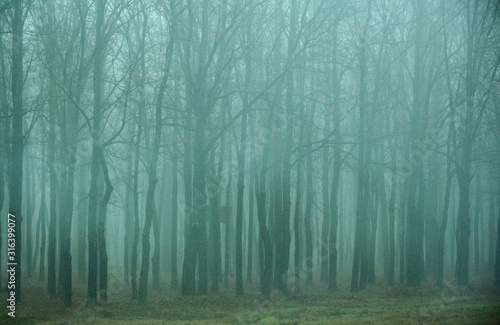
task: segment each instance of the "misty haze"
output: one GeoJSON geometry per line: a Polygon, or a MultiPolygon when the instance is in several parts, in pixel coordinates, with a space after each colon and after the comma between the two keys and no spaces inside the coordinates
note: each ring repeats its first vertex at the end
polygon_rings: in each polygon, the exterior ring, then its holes
{"type": "Polygon", "coordinates": [[[47,0],[0,0],[0,297],[0,324],[500,324],[500,2],[495,0],[47,0]]]}

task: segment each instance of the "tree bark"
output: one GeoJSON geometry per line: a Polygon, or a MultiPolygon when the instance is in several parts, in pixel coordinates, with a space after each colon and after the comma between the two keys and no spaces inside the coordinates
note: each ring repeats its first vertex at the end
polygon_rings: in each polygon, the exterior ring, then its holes
{"type": "Polygon", "coordinates": [[[14,216],[11,220],[15,221],[15,255],[8,254],[8,262],[17,263],[15,274],[16,279],[15,292],[16,302],[22,302],[21,290],[22,286],[22,262],[21,258],[22,238],[22,225],[23,217],[21,212],[22,206],[23,161],[24,144],[23,127],[23,90],[24,86],[23,63],[23,34],[24,18],[23,1],[15,1],[13,5],[14,11],[12,21],[12,90],[12,126],[11,149],[11,164],[9,194],[9,214],[14,216]]]}
{"type": "Polygon", "coordinates": [[[97,195],[98,185],[99,170],[102,166],[101,159],[103,149],[102,144],[103,140],[100,128],[100,123],[102,112],[104,84],[104,68],[106,52],[106,44],[104,30],[105,0],[96,0],[96,33],[94,63],[93,90],[94,91],[93,120],[92,136],[93,136],[91,165],[89,197],[88,222],[88,263],[87,306],[94,306],[97,302],[97,286],[98,264],[99,249],[98,244],[98,218],[97,213],[98,199],[97,195]]]}
{"type": "Polygon", "coordinates": [[[269,296],[271,292],[271,288],[273,269],[273,255],[271,237],[267,227],[266,208],[266,200],[265,183],[267,164],[267,156],[270,150],[266,149],[265,151],[260,174],[256,180],[255,183],[256,198],[258,214],[259,232],[259,239],[260,247],[259,251],[260,255],[260,287],[261,293],[265,296],[269,296]]]}
{"type": "Polygon", "coordinates": [[[496,234],[497,238],[496,243],[496,253],[495,272],[495,282],[496,286],[500,286],[500,209],[499,207],[497,226],[497,230],[496,234]]]}
{"type": "MultiPolygon", "coordinates": [[[[312,154],[308,154],[306,161],[306,194],[304,218],[305,240],[306,274],[306,285],[312,285],[313,281],[313,269],[314,265],[313,256],[313,241],[312,226],[313,218],[312,214],[313,198],[313,167],[312,154]]],[[[310,144],[312,141],[312,132],[314,116],[314,107],[307,118],[308,130],[305,142],[310,144]]]]}
{"type": "Polygon", "coordinates": [[[141,137],[142,133],[142,128],[140,122],[137,125],[137,134],[136,139],[134,157],[135,155],[133,178],[132,198],[133,202],[133,235],[131,251],[131,266],[130,270],[131,290],[131,297],[133,300],[137,299],[137,274],[138,250],[139,232],[140,234],[139,221],[140,217],[139,212],[139,196],[138,192],[139,182],[139,172],[140,150],[141,137]]]}
{"type": "MultiPolygon", "coordinates": [[[[171,211],[172,215],[171,232],[171,285],[173,289],[177,289],[178,285],[178,259],[177,255],[178,231],[178,154],[177,150],[173,152],[172,163],[172,192],[171,196],[172,204],[171,211]]],[[[178,138],[178,128],[174,127],[173,135],[173,139],[174,149],[177,144],[178,138]]]]}
{"type": "MultiPolygon", "coordinates": [[[[160,142],[163,123],[162,118],[163,99],[166,91],[168,78],[170,73],[170,67],[172,55],[174,49],[175,21],[175,12],[173,12],[174,21],[171,26],[170,31],[170,40],[166,49],[165,56],[165,65],[162,78],[156,100],[155,111],[155,128],[153,140],[153,145],[150,150],[148,168],[147,174],[149,182],[146,197],[145,223],[142,238],[142,245],[143,251],[139,284],[138,299],[139,304],[146,304],[147,296],[147,286],[149,269],[150,247],[150,241],[149,241],[151,226],[154,219],[158,218],[156,211],[155,200],[155,194],[156,186],[158,181],[157,176],[157,166],[160,146],[160,142]]],[[[156,234],[157,242],[159,246],[159,238],[156,234]]],[[[171,11],[174,7],[171,2],[171,11]]]]}
{"type": "Polygon", "coordinates": [[[359,114],[360,118],[359,127],[358,171],[357,189],[356,218],[354,257],[352,271],[351,288],[351,292],[355,292],[366,287],[367,277],[367,262],[368,220],[369,184],[369,171],[367,165],[368,163],[367,158],[369,150],[369,146],[367,143],[367,92],[366,75],[367,71],[367,60],[366,56],[367,46],[366,42],[368,27],[371,17],[371,7],[369,10],[361,36],[360,45],[360,55],[359,59],[360,65],[359,114]]]}
{"type": "Polygon", "coordinates": [[[236,229],[236,237],[235,235],[236,243],[236,295],[241,296],[244,294],[243,289],[243,269],[242,265],[243,261],[242,238],[243,212],[244,181],[245,158],[246,142],[247,115],[245,112],[242,116],[241,136],[240,149],[238,153],[238,172],[237,195],[236,229]]]}
{"type": "Polygon", "coordinates": [[[99,159],[101,166],[105,184],[105,192],[99,203],[99,212],[97,224],[98,249],[99,259],[99,286],[100,298],[106,303],[108,299],[107,291],[108,287],[107,277],[108,275],[108,260],[106,240],[106,222],[107,208],[113,189],[113,187],[111,183],[107,166],[105,159],[103,150],[101,149],[99,159]]]}

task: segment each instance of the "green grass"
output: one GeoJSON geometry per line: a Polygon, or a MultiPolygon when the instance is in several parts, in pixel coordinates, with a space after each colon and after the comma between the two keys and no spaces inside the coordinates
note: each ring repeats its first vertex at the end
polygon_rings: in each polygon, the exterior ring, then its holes
{"type": "Polygon", "coordinates": [[[442,289],[426,286],[418,289],[400,286],[374,286],[357,293],[350,293],[346,290],[328,295],[322,287],[304,288],[304,292],[285,297],[276,291],[269,298],[264,298],[254,289],[247,289],[245,297],[235,297],[232,291],[224,291],[218,295],[183,297],[173,293],[151,293],[147,306],[140,306],[135,302],[130,301],[127,290],[113,293],[108,304],[90,308],[85,306],[85,289],[82,285],[75,288],[74,307],[64,308],[59,298],[50,298],[46,293],[45,286],[39,283],[28,283],[25,288],[24,302],[16,304],[16,321],[7,316],[7,308],[0,317],[0,324],[16,323],[21,324],[224,324],[429,324],[500,324],[500,291],[491,287],[449,288],[442,289]]]}

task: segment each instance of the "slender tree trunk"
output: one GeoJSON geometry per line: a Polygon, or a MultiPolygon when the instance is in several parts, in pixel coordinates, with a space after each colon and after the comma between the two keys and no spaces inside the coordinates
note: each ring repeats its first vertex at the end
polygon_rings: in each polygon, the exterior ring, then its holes
{"type": "Polygon", "coordinates": [[[44,281],[45,277],[45,268],[46,246],[46,215],[47,211],[46,196],[46,160],[45,149],[46,145],[44,139],[42,142],[42,159],[41,174],[40,191],[41,199],[39,211],[40,236],[40,243],[39,254],[40,258],[39,267],[39,279],[44,281]]]}
{"type": "Polygon", "coordinates": [[[377,176],[374,171],[372,174],[370,185],[370,198],[368,211],[369,217],[369,232],[368,237],[367,260],[367,284],[375,284],[375,257],[377,225],[377,220],[379,208],[378,206],[379,202],[379,196],[377,190],[377,176]]]}
{"type": "Polygon", "coordinates": [[[453,176],[451,169],[451,159],[448,158],[447,161],[446,181],[446,185],[444,199],[444,203],[442,215],[442,220],[439,232],[438,243],[437,261],[436,272],[436,286],[443,286],[444,257],[445,241],[445,237],[448,220],[448,213],[450,197],[451,189],[451,184],[453,176]]]}
{"type": "Polygon", "coordinates": [[[211,229],[210,231],[212,247],[212,260],[211,283],[211,288],[212,292],[217,293],[219,292],[219,286],[221,271],[221,240],[220,225],[219,206],[218,195],[213,195],[210,200],[211,216],[210,225],[211,229]]]}
{"type": "MultiPolygon", "coordinates": [[[[178,232],[178,152],[175,150],[172,159],[172,192],[171,196],[172,204],[171,211],[172,215],[171,234],[171,285],[173,289],[177,289],[178,285],[178,259],[177,254],[178,232]]],[[[178,138],[178,128],[174,127],[173,135],[173,139],[174,149],[177,144],[178,138]]]]}
{"type": "MultiPolygon", "coordinates": [[[[242,265],[243,261],[242,238],[243,212],[244,181],[245,157],[247,113],[243,113],[242,120],[240,149],[238,153],[238,173],[237,196],[236,228],[236,295],[241,296],[244,294],[243,289],[243,267],[242,265]]],[[[247,104],[248,100],[244,103],[247,104]]]]}
{"type": "Polygon", "coordinates": [[[500,286],[500,207],[499,207],[497,223],[497,228],[496,237],[497,235],[496,244],[496,253],[495,272],[495,282],[496,286],[500,286]]]}
{"type": "Polygon", "coordinates": [[[142,305],[146,304],[147,294],[147,284],[149,272],[150,247],[150,243],[149,239],[152,221],[155,216],[156,212],[154,201],[154,191],[157,181],[156,176],[156,172],[150,169],[149,173],[153,173],[148,176],[149,184],[146,196],[146,200],[145,223],[142,236],[142,251],[141,268],[139,282],[138,299],[138,303],[142,305]]]}
{"type": "MultiPolygon", "coordinates": [[[[243,295],[243,253],[242,244],[243,208],[244,186],[245,159],[247,142],[247,117],[248,113],[244,112],[242,116],[240,141],[240,149],[237,154],[238,158],[238,172],[237,195],[236,229],[236,295],[240,296],[243,295]]],[[[249,110],[249,96],[252,68],[252,59],[251,46],[245,56],[245,91],[242,99],[243,103],[243,110],[249,110]]],[[[245,31],[245,38],[250,44],[252,37],[251,18],[249,18],[248,26],[245,31]]]]}
{"type": "Polygon", "coordinates": [[[160,290],[160,227],[161,223],[159,219],[161,215],[161,210],[153,220],[154,247],[153,255],[151,260],[152,266],[153,287],[156,291],[160,290]]]}
{"type": "Polygon", "coordinates": [[[104,33],[104,24],[105,4],[105,0],[96,0],[96,33],[94,63],[93,90],[94,90],[93,125],[93,136],[91,166],[90,179],[88,221],[88,279],[87,306],[94,306],[97,302],[97,291],[98,261],[99,253],[97,228],[98,226],[98,217],[97,213],[98,199],[97,195],[98,185],[99,170],[102,165],[101,158],[103,149],[102,146],[102,136],[100,128],[100,123],[102,110],[104,85],[104,68],[106,52],[106,43],[104,33]]]}
{"type": "Polygon", "coordinates": [[[24,147],[23,124],[23,86],[24,82],[23,67],[23,27],[24,23],[23,14],[23,1],[16,1],[13,6],[14,12],[12,22],[12,85],[12,127],[11,150],[11,165],[9,195],[9,214],[16,216],[10,220],[15,220],[15,259],[12,261],[9,257],[9,262],[17,262],[15,274],[16,279],[15,292],[16,302],[22,302],[21,290],[22,286],[22,262],[21,258],[22,236],[22,225],[23,217],[21,213],[22,204],[23,156],[24,147]]]}
{"type": "MultiPolygon", "coordinates": [[[[147,296],[147,286],[149,270],[150,244],[149,240],[152,221],[158,218],[155,203],[155,194],[156,186],[158,181],[157,176],[157,166],[160,146],[160,142],[163,122],[162,117],[163,100],[165,93],[170,70],[170,65],[174,46],[173,39],[174,32],[171,28],[171,38],[166,50],[165,58],[166,60],[162,78],[156,100],[155,115],[155,129],[153,143],[149,156],[148,170],[147,174],[149,183],[146,196],[146,215],[144,228],[142,238],[142,245],[143,251],[139,284],[138,299],[139,304],[146,304],[147,296]]],[[[159,246],[159,239],[157,233],[156,238],[156,245],[159,246]]],[[[172,26],[175,26],[175,22],[172,26]]]]}
{"type": "MultiPolygon", "coordinates": [[[[129,153],[131,153],[127,160],[127,174],[129,181],[125,183],[126,187],[124,210],[123,213],[125,217],[124,226],[125,224],[124,247],[123,265],[124,273],[124,281],[126,284],[129,280],[130,276],[131,257],[132,243],[133,215],[133,190],[132,192],[133,184],[133,143],[130,147],[129,153]]],[[[133,138],[133,128],[131,134],[132,132],[131,138],[133,138]]]]}
{"type": "Polygon", "coordinates": [[[424,102],[424,88],[423,84],[424,80],[423,72],[424,66],[424,56],[423,31],[425,20],[425,2],[421,0],[415,4],[415,18],[416,20],[414,66],[412,85],[413,97],[412,110],[410,114],[411,131],[410,133],[412,138],[408,138],[410,151],[408,157],[412,167],[411,174],[408,180],[408,195],[406,203],[407,219],[407,225],[406,232],[407,236],[406,249],[406,273],[407,283],[412,286],[419,286],[423,280],[424,274],[423,248],[424,228],[423,205],[424,203],[425,181],[423,170],[423,158],[420,145],[425,139],[424,102]]]}
{"type": "Polygon", "coordinates": [[[428,275],[433,278],[436,274],[438,240],[439,236],[439,226],[438,217],[439,213],[438,208],[439,186],[439,175],[442,170],[439,166],[439,159],[438,155],[433,153],[430,157],[429,165],[433,167],[429,169],[426,176],[428,180],[428,187],[425,200],[426,201],[424,210],[425,216],[425,275],[428,275]]]}
{"type": "Polygon", "coordinates": [[[201,116],[199,120],[197,120],[196,125],[194,148],[195,155],[193,179],[194,196],[193,199],[193,207],[196,211],[191,222],[191,228],[198,228],[192,232],[197,234],[191,243],[194,247],[198,261],[198,285],[197,290],[198,294],[206,294],[208,290],[207,244],[206,233],[206,210],[207,204],[206,181],[206,166],[205,143],[205,133],[206,123],[205,116],[201,116]]]}
{"type": "Polygon", "coordinates": [[[480,263],[479,231],[479,220],[482,214],[481,207],[481,192],[480,194],[481,186],[481,171],[479,167],[476,170],[477,175],[476,176],[475,200],[474,221],[474,251],[475,263],[476,271],[480,263]]]}
{"type": "MultiPolygon", "coordinates": [[[[193,193],[192,187],[193,173],[193,156],[190,130],[191,124],[191,116],[187,116],[187,127],[184,132],[184,194],[184,214],[186,225],[190,220],[192,211],[193,193]]],[[[193,295],[195,292],[195,277],[196,257],[194,247],[188,242],[195,239],[192,227],[186,226],[184,233],[185,238],[184,255],[184,259],[182,269],[181,293],[187,295],[193,295]]]]}
{"type": "Polygon", "coordinates": [[[139,123],[137,126],[137,132],[134,157],[135,155],[133,178],[133,186],[132,190],[133,202],[133,214],[134,218],[133,223],[133,234],[131,258],[131,267],[130,271],[131,279],[132,298],[133,300],[137,299],[137,274],[138,250],[139,232],[140,234],[139,221],[140,216],[139,213],[139,196],[138,192],[139,182],[139,172],[140,150],[141,138],[142,132],[142,128],[139,123]]]}
{"type": "Polygon", "coordinates": [[[395,285],[395,258],[396,253],[395,222],[396,195],[397,185],[396,175],[397,171],[396,160],[396,150],[393,144],[391,147],[391,185],[390,196],[388,205],[389,227],[389,249],[388,268],[388,272],[387,276],[389,285],[395,285]]]}
{"type": "Polygon", "coordinates": [[[456,147],[456,141],[455,126],[453,122],[455,117],[455,109],[453,97],[453,92],[451,86],[451,81],[449,65],[447,31],[446,33],[447,22],[445,18],[445,1],[441,1],[441,6],[443,21],[444,51],[446,70],[446,78],[451,118],[451,122],[449,125],[448,134],[446,164],[446,184],[444,198],[444,203],[442,213],[442,219],[439,231],[438,240],[438,245],[436,265],[436,286],[443,286],[444,262],[444,253],[445,247],[446,231],[448,220],[451,190],[451,184],[454,174],[451,169],[452,165],[452,159],[451,155],[452,149],[452,145],[456,147]]]}
{"type": "Polygon", "coordinates": [[[64,296],[64,302],[66,307],[70,307],[72,303],[72,268],[71,245],[71,234],[73,213],[75,173],[76,155],[78,139],[75,130],[78,130],[78,109],[72,105],[68,106],[66,104],[65,122],[61,129],[61,135],[63,147],[62,152],[63,157],[62,172],[60,184],[61,189],[60,216],[60,278],[62,281],[64,296]]]}
{"type": "MultiPolygon", "coordinates": [[[[33,249],[34,252],[31,263],[32,263],[33,271],[37,272],[36,271],[36,267],[40,248],[41,227],[40,215],[40,211],[39,210],[38,217],[35,227],[35,235],[34,233],[35,239],[33,249]]],[[[2,199],[1,197],[3,194],[1,188],[0,190],[0,200],[2,199]]],[[[1,178],[0,180],[0,187],[2,184],[3,186],[1,178]]],[[[1,203],[0,205],[0,209],[1,209],[2,205],[1,203]]],[[[0,165],[0,169],[1,171],[1,167],[0,165]]],[[[0,178],[2,177],[1,175],[0,178]]]]}
{"type": "MultiPolygon", "coordinates": [[[[219,202],[220,192],[219,195],[213,195],[210,202],[212,210],[211,230],[213,249],[212,291],[216,293],[219,292],[219,283],[221,280],[222,270],[221,241],[221,212],[219,208],[219,202]]],[[[221,137],[220,147],[220,151],[217,169],[217,178],[221,179],[224,165],[225,143],[225,139],[221,137]]],[[[223,220],[226,224],[226,228],[228,228],[228,220],[223,220]]],[[[226,113],[227,112],[223,111],[223,121],[226,113]]],[[[226,245],[226,254],[228,251],[226,245]]]]}
{"type": "Polygon", "coordinates": [[[265,296],[269,296],[271,292],[271,288],[273,269],[273,254],[271,238],[267,225],[266,208],[266,199],[265,184],[267,165],[267,159],[269,152],[269,146],[267,146],[263,156],[262,166],[258,177],[255,182],[255,187],[258,213],[259,233],[260,251],[259,249],[260,257],[260,287],[261,293],[265,296]]]}
{"type": "Polygon", "coordinates": [[[368,229],[368,218],[369,186],[368,181],[369,177],[367,163],[367,154],[369,150],[366,137],[367,137],[367,86],[366,82],[367,64],[366,52],[367,48],[366,40],[368,27],[371,17],[371,11],[369,11],[361,37],[360,43],[360,90],[359,88],[360,100],[359,144],[358,157],[358,170],[356,216],[354,258],[352,270],[351,291],[353,292],[366,287],[367,275],[367,251],[368,229]]]}
{"type": "MultiPolygon", "coordinates": [[[[48,87],[49,124],[48,145],[49,184],[50,185],[49,208],[49,214],[48,253],[48,276],[47,283],[50,296],[56,296],[56,263],[57,249],[56,244],[57,230],[57,203],[58,199],[57,194],[58,183],[56,165],[56,116],[59,109],[58,101],[57,86],[54,78],[49,78],[48,87]]],[[[53,32],[51,37],[47,40],[47,47],[46,54],[48,65],[50,71],[55,71],[56,64],[55,59],[49,49],[54,45],[56,36],[53,25],[49,23],[48,27],[53,32]]],[[[52,7],[48,7],[46,11],[51,12],[52,7]]],[[[52,17],[50,13],[48,17],[52,17]]]]}
{"type": "MultiPolygon", "coordinates": [[[[294,266],[295,270],[294,279],[295,292],[298,293],[300,292],[301,262],[300,250],[301,244],[301,232],[302,228],[301,226],[301,222],[304,218],[301,217],[303,213],[302,210],[302,195],[303,191],[302,187],[303,171],[303,165],[300,160],[297,164],[296,178],[297,176],[296,185],[296,194],[294,212],[294,266]]],[[[304,149],[302,149],[305,130],[307,121],[302,120],[300,129],[299,138],[299,145],[301,148],[299,151],[299,156],[302,157],[304,153],[304,149]]],[[[300,112],[303,113],[303,108],[300,112]]]]}
{"type": "MultiPolygon", "coordinates": [[[[389,257],[390,253],[389,251],[390,247],[389,240],[389,228],[387,203],[387,199],[385,179],[382,171],[378,169],[377,174],[377,187],[376,191],[379,193],[378,200],[379,198],[380,212],[381,235],[382,245],[382,249],[384,272],[384,276],[387,277],[389,272],[389,257]]],[[[381,162],[385,164],[385,160],[383,157],[381,162]]]]}
{"type": "MultiPolygon", "coordinates": [[[[313,167],[312,154],[308,154],[306,161],[306,194],[304,218],[305,239],[306,275],[306,285],[312,285],[313,281],[313,241],[312,226],[313,218],[312,214],[313,198],[313,167]]],[[[305,142],[310,144],[312,141],[312,132],[314,116],[314,106],[312,111],[307,118],[308,130],[305,142]]]]}
{"type": "Polygon", "coordinates": [[[100,297],[105,303],[108,299],[107,290],[108,261],[106,239],[106,224],[107,206],[110,200],[111,194],[113,190],[113,187],[111,183],[108,170],[103,151],[101,149],[99,158],[105,183],[105,190],[104,195],[99,203],[99,212],[97,224],[98,249],[99,257],[99,285],[100,297]]]}
{"type": "MultiPolygon", "coordinates": [[[[226,189],[226,195],[224,215],[225,222],[224,255],[224,273],[223,282],[226,287],[230,286],[229,285],[229,279],[231,271],[231,236],[233,228],[232,203],[232,179],[233,178],[229,177],[229,182],[226,189]]],[[[229,145],[229,151],[228,156],[231,156],[231,145],[229,145]]]]}
{"type": "MultiPolygon", "coordinates": [[[[61,228],[60,241],[62,242],[61,251],[61,259],[63,264],[62,273],[64,297],[65,306],[70,307],[72,303],[72,279],[71,234],[73,210],[74,181],[74,177],[76,157],[75,157],[77,141],[75,135],[68,131],[68,142],[66,152],[65,174],[63,173],[62,187],[65,192],[60,194],[64,201],[60,203],[63,205],[61,216],[61,228]]],[[[67,114],[74,120],[67,123],[70,131],[77,129],[77,116],[75,115],[76,109],[72,107],[74,111],[67,114]]]]}
{"type": "Polygon", "coordinates": [[[457,229],[456,233],[457,239],[457,280],[459,285],[468,285],[469,263],[469,257],[470,223],[469,215],[470,203],[469,199],[470,193],[470,159],[465,158],[463,169],[457,175],[459,187],[459,200],[457,224],[457,229]]]}
{"type": "MultiPolygon", "coordinates": [[[[280,198],[282,206],[278,214],[276,214],[277,218],[282,218],[279,222],[281,234],[279,254],[276,259],[278,262],[277,268],[279,277],[278,279],[278,287],[284,294],[288,294],[288,283],[287,279],[288,271],[290,243],[290,220],[291,200],[290,196],[291,188],[290,184],[291,178],[291,154],[293,142],[293,134],[294,126],[293,119],[288,119],[286,123],[283,155],[281,187],[280,188],[282,197],[280,198]]],[[[293,56],[296,48],[299,7],[297,0],[292,0],[290,4],[290,30],[288,42],[287,57],[287,61],[291,62],[293,56]]],[[[295,105],[292,94],[294,93],[294,76],[293,69],[290,69],[287,74],[286,81],[286,108],[287,114],[293,115],[295,110],[295,105]]]]}
{"type": "MultiPolygon", "coordinates": [[[[2,124],[0,124],[0,138],[2,139],[0,145],[2,148],[4,153],[0,159],[0,211],[2,211],[4,202],[6,181],[5,176],[5,172],[10,170],[9,157],[11,157],[10,148],[10,137],[9,133],[10,125],[10,119],[4,118],[2,124]]],[[[7,83],[8,75],[5,63],[5,51],[0,51],[0,98],[1,96],[0,102],[2,107],[0,113],[5,116],[9,116],[8,95],[8,81],[7,83]]],[[[4,48],[4,42],[3,38],[4,34],[0,35],[0,48],[4,48]]],[[[0,263],[3,263],[2,258],[2,244],[0,239],[0,263]]],[[[3,278],[0,274],[0,288],[2,285],[1,280],[3,278]]],[[[0,26],[3,30],[4,26],[0,22],[0,26]]],[[[0,232],[1,234],[2,225],[0,222],[0,232]]],[[[8,178],[6,182],[10,185],[8,178]]]]}
{"type": "MultiPolygon", "coordinates": [[[[339,210],[338,203],[339,199],[338,196],[341,172],[341,158],[340,154],[342,149],[340,144],[336,144],[334,148],[334,160],[332,184],[329,201],[331,221],[330,220],[329,239],[328,245],[329,251],[329,259],[328,290],[332,292],[337,290],[337,269],[338,259],[337,238],[339,215],[339,210]]],[[[339,122],[340,124],[339,113],[334,114],[336,128],[335,126],[334,136],[335,140],[336,141],[340,140],[340,129],[339,122]]]]}
{"type": "MultiPolygon", "coordinates": [[[[255,215],[254,208],[254,191],[253,191],[255,179],[254,173],[254,166],[251,167],[252,173],[249,186],[249,196],[248,200],[249,204],[249,217],[248,234],[247,269],[247,283],[250,284],[253,282],[253,262],[254,230],[254,224],[255,220],[254,213],[255,215]]],[[[254,165],[254,163],[251,164],[254,165]]]]}
{"type": "MultiPolygon", "coordinates": [[[[489,215],[488,226],[489,230],[488,235],[488,265],[491,266],[495,265],[496,242],[495,221],[496,218],[495,213],[495,198],[494,194],[492,190],[494,187],[492,182],[490,179],[490,183],[489,206],[489,215]]],[[[494,168],[492,166],[490,173],[492,172],[494,168]]]]}
{"type": "MultiPolygon", "coordinates": [[[[341,155],[342,148],[341,141],[340,95],[341,87],[341,78],[338,69],[337,57],[338,53],[338,23],[333,25],[332,56],[332,96],[331,100],[333,123],[333,133],[335,145],[333,151],[333,169],[332,182],[329,197],[324,195],[324,200],[327,200],[327,215],[329,219],[328,236],[328,290],[332,292],[337,290],[337,271],[338,261],[337,236],[339,220],[339,189],[341,173],[341,164],[342,166],[341,155]]],[[[322,242],[322,246],[325,246],[326,242],[322,242]]],[[[322,255],[322,258],[326,258],[326,255],[322,255]]],[[[328,183],[325,184],[328,188],[328,183]]]]}
{"type": "Polygon", "coordinates": [[[77,220],[78,228],[77,236],[78,246],[77,250],[78,270],[78,282],[84,283],[86,276],[86,254],[87,248],[86,244],[87,238],[87,226],[86,228],[88,213],[87,209],[88,207],[88,196],[87,198],[88,189],[86,177],[86,173],[79,171],[78,174],[78,192],[79,190],[78,199],[77,210],[78,222],[77,220]]]}
{"type": "MultiPolygon", "coordinates": [[[[405,212],[401,212],[398,219],[399,219],[398,226],[399,238],[399,280],[400,284],[404,284],[406,280],[406,267],[405,269],[406,262],[406,258],[405,253],[407,244],[406,243],[406,232],[407,226],[406,228],[407,221],[405,212]]],[[[403,208],[406,204],[406,199],[408,190],[408,186],[407,182],[403,182],[402,194],[399,200],[401,200],[399,206],[403,208]]]]}
{"type": "MultiPolygon", "coordinates": [[[[30,277],[32,276],[33,268],[33,263],[32,259],[33,253],[33,236],[32,225],[34,213],[36,196],[34,191],[35,187],[34,172],[33,173],[34,168],[30,165],[34,164],[29,160],[33,160],[29,158],[25,160],[25,166],[27,171],[29,171],[26,176],[26,208],[25,210],[26,226],[25,230],[26,234],[26,242],[24,243],[26,251],[27,276],[30,277]]],[[[32,149],[31,151],[30,149],[28,155],[31,156],[32,149]]]]}
{"type": "MultiPolygon", "coordinates": [[[[320,280],[324,282],[328,282],[329,272],[329,258],[328,260],[329,248],[328,244],[331,218],[329,200],[329,190],[330,182],[329,184],[330,154],[329,146],[324,146],[322,154],[322,199],[323,217],[321,237],[321,267],[320,280]]],[[[326,137],[330,131],[330,122],[328,114],[325,118],[325,127],[324,136],[326,137]]]]}

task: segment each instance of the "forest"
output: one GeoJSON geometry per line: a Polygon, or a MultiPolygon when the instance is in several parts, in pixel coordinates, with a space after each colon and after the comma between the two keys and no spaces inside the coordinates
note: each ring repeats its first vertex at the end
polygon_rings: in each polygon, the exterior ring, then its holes
{"type": "Polygon", "coordinates": [[[288,324],[433,323],[498,324],[500,319],[500,2],[495,0],[198,0],[0,0],[0,289],[4,304],[0,323],[53,324],[288,324]]]}

